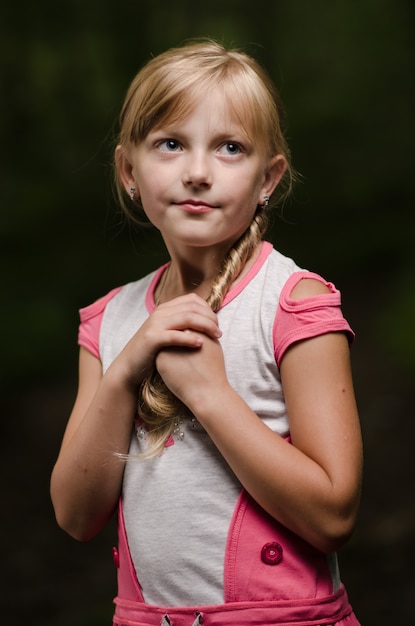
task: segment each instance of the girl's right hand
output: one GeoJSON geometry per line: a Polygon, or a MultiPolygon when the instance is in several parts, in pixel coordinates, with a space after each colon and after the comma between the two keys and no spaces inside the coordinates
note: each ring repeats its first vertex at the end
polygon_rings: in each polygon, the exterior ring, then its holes
{"type": "Polygon", "coordinates": [[[159,351],[167,346],[198,348],[203,344],[203,337],[209,336],[216,339],[221,335],[216,316],[204,300],[192,293],[175,299],[158,306],[134,335],[103,375],[101,361],[84,348],[80,349],[79,385],[76,400],[66,428],[60,452],[52,474],[51,483],[51,495],[59,525],[75,538],[86,541],[98,533],[113,512],[120,494],[125,461],[122,457],[128,452],[137,404],[137,388],[147,372],[153,365],[159,351]]]}
{"type": "Polygon", "coordinates": [[[222,334],[219,328],[217,317],[205,300],[195,294],[191,293],[158,305],[126,345],[111,367],[122,367],[126,381],[135,387],[141,382],[144,376],[154,364],[156,356],[161,349],[168,347],[175,347],[198,348],[203,344],[203,334],[213,339],[218,339],[222,334]]]}

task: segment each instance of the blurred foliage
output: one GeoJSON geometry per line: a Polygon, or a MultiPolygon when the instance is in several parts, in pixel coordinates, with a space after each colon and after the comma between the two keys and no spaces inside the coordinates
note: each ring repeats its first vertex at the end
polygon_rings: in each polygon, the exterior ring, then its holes
{"type": "MultiPolygon", "coordinates": [[[[239,2],[154,2],[66,1],[55,4],[44,1],[39,3],[22,2],[18,11],[12,2],[2,7],[0,54],[2,91],[0,124],[4,158],[0,176],[3,209],[0,234],[9,306],[2,311],[3,327],[7,327],[3,376],[9,380],[18,375],[46,374],[64,365],[74,321],[73,310],[115,285],[147,272],[164,256],[160,245],[152,234],[132,234],[117,211],[111,192],[111,161],[120,104],[131,77],[149,57],[192,36],[214,36],[231,45],[241,45],[265,64],[280,88],[288,113],[288,131],[296,166],[305,179],[297,189],[293,205],[286,209],[286,224],[276,220],[273,235],[278,247],[331,276],[366,272],[371,280],[413,264],[411,252],[413,191],[410,167],[414,141],[413,106],[413,3],[393,0],[367,0],[363,2],[239,2]]],[[[398,331],[411,338],[407,347],[414,345],[413,307],[403,308],[398,331]]],[[[409,304],[412,284],[400,284],[400,296],[409,304]]],[[[396,287],[387,283],[392,298],[396,287]]]]}
{"type": "Polygon", "coordinates": [[[153,55],[192,37],[210,36],[243,48],[264,63],[278,86],[287,109],[288,134],[295,166],[302,176],[293,199],[274,220],[271,235],[276,246],[304,266],[320,272],[336,282],[343,292],[345,313],[359,334],[353,355],[369,465],[361,526],[344,557],[346,575],[355,582],[353,597],[365,626],[407,622],[405,608],[415,583],[408,572],[391,609],[386,598],[413,546],[413,504],[400,498],[394,488],[407,474],[414,434],[407,424],[412,411],[412,381],[415,368],[414,221],[414,190],[412,168],[414,145],[414,0],[256,0],[165,1],[63,0],[59,2],[21,0],[18,4],[4,1],[0,9],[0,133],[2,150],[0,244],[3,280],[1,380],[4,386],[1,402],[11,446],[3,459],[6,468],[14,465],[16,448],[26,459],[41,458],[44,464],[33,463],[32,479],[41,485],[41,495],[18,473],[11,501],[17,509],[6,531],[18,533],[29,510],[35,535],[25,538],[11,557],[11,579],[32,589],[25,606],[34,626],[105,623],[101,608],[112,584],[99,557],[102,538],[90,547],[76,547],[55,529],[47,493],[48,476],[72,401],[77,355],[77,310],[115,286],[146,274],[167,257],[155,231],[135,231],[125,223],[112,196],[112,154],[117,131],[117,114],[129,82],[141,66],[153,55]],[[88,603],[83,595],[99,572],[103,586],[88,603]],[[381,582],[362,578],[374,562],[385,577],[381,582]],[[380,515],[386,481],[389,503],[400,513],[380,515]],[[399,429],[404,431],[405,449],[392,436],[399,429]],[[93,562],[81,572],[77,571],[87,552],[93,562]],[[388,477],[390,454],[394,453],[394,470],[388,477]],[[66,559],[58,581],[50,571],[60,568],[66,559]],[[375,560],[378,549],[385,556],[381,564],[375,560]],[[70,597],[80,605],[69,609],[70,597]],[[35,586],[40,571],[43,582],[35,586]]]}

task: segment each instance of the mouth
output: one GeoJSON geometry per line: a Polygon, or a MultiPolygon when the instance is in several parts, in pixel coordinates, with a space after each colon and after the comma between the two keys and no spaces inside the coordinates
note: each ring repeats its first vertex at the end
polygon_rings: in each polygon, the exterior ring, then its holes
{"type": "Polygon", "coordinates": [[[198,199],[186,199],[186,200],[174,203],[178,206],[181,207],[184,211],[192,213],[202,213],[211,211],[217,208],[217,206],[208,203],[198,199]]]}

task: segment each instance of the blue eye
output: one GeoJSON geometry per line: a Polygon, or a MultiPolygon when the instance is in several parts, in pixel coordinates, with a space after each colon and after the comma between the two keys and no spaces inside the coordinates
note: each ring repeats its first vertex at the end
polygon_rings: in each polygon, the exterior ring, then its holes
{"type": "Polygon", "coordinates": [[[158,145],[160,149],[160,150],[168,152],[173,152],[177,151],[180,147],[180,145],[178,141],[174,139],[165,139],[167,140],[160,141],[158,145]]]}
{"type": "Polygon", "coordinates": [[[242,148],[241,147],[238,143],[234,142],[227,142],[219,149],[222,153],[230,156],[234,156],[238,155],[242,152],[242,148]]]}

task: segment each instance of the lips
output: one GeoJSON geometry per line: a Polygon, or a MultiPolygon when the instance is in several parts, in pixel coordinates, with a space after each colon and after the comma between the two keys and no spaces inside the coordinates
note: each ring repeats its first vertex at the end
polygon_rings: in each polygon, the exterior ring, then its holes
{"type": "Polygon", "coordinates": [[[215,206],[200,200],[196,199],[185,199],[187,200],[175,203],[179,206],[184,210],[188,212],[195,213],[199,213],[212,211],[216,208],[215,206]]]}

